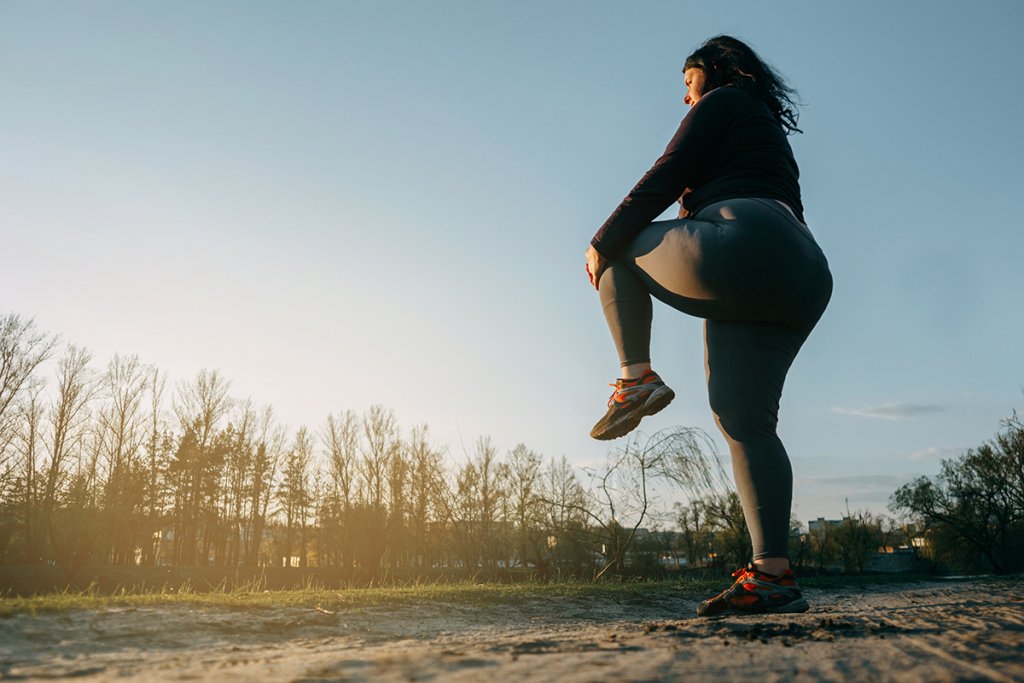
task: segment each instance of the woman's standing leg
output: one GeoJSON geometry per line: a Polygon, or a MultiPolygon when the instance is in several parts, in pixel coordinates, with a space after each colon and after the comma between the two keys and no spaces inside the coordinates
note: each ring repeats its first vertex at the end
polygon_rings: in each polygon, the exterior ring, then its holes
{"type": "MultiPolygon", "coordinates": [[[[786,375],[807,334],[793,327],[772,323],[705,320],[705,364],[710,403],[716,422],[729,446],[737,488],[751,535],[754,561],[767,559],[774,565],[788,557],[788,538],[792,491],[792,471],[786,450],[777,434],[778,411],[786,375]]],[[[624,264],[613,264],[602,277],[599,292],[611,334],[623,366],[650,361],[651,296],[642,278],[624,264]]]]}
{"type": "Polygon", "coordinates": [[[706,320],[705,325],[705,364],[710,404],[717,424],[729,446],[734,477],[752,542],[755,566],[766,563],[765,572],[778,575],[788,568],[788,548],[792,493],[792,469],[787,452],[777,433],[778,410],[786,375],[807,334],[793,328],[777,324],[706,320]]]}

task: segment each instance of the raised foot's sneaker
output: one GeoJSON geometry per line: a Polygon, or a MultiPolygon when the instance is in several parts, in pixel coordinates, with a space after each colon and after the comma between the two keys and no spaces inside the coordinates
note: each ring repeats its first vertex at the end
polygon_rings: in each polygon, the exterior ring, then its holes
{"type": "Polygon", "coordinates": [[[675,397],[674,391],[666,385],[654,371],[649,371],[640,378],[632,380],[618,379],[614,385],[615,390],[608,401],[608,410],[604,417],[593,427],[590,434],[594,439],[609,440],[623,436],[637,427],[643,417],[657,413],[668,405],[675,397]]]}
{"type": "Polygon", "coordinates": [[[724,614],[736,614],[740,615],[774,613],[795,613],[808,611],[809,606],[800,589],[791,570],[787,569],[784,573],[777,577],[762,573],[750,564],[731,574],[738,579],[731,587],[720,594],[699,604],[697,608],[697,615],[708,617],[724,614]]]}

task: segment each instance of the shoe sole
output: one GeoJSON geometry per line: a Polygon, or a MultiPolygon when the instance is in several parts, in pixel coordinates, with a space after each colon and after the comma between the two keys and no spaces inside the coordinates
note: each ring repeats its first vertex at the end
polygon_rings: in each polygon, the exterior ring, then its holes
{"type": "Polygon", "coordinates": [[[802,597],[780,606],[756,611],[745,611],[729,608],[713,614],[701,614],[699,606],[697,612],[698,616],[711,619],[719,617],[734,616],[755,616],[767,614],[777,614],[802,613],[809,610],[809,605],[805,598],[802,597]]]}
{"type": "Polygon", "coordinates": [[[606,430],[599,434],[590,434],[596,440],[610,440],[622,437],[635,429],[640,423],[643,417],[653,415],[659,412],[669,405],[675,396],[674,391],[666,385],[653,391],[642,407],[624,416],[617,422],[610,424],[606,430]]]}
{"type": "Polygon", "coordinates": [[[809,611],[809,605],[805,598],[799,598],[779,607],[767,609],[764,613],[770,614],[789,613],[799,613],[809,611]]]}

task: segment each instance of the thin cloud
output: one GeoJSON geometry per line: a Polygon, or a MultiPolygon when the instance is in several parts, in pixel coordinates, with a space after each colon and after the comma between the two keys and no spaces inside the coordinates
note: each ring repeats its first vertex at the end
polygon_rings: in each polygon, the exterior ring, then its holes
{"type": "Polygon", "coordinates": [[[912,480],[909,476],[879,474],[815,477],[797,478],[794,483],[794,499],[813,504],[813,508],[818,510],[829,509],[828,517],[835,518],[847,509],[854,511],[867,507],[876,512],[884,512],[894,492],[902,485],[912,480]]]}
{"type": "Polygon", "coordinates": [[[933,446],[920,450],[916,451],[908,455],[907,459],[914,461],[941,460],[955,457],[964,453],[967,449],[951,447],[939,447],[933,446]]]}
{"type": "Polygon", "coordinates": [[[920,404],[904,402],[896,402],[860,408],[833,407],[832,412],[846,415],[893,420],[912,418],[921,415],[942,412],[946,410],[945,406],[930,404],[920,404]]]}
{"type": "Polygon", "coordinates": [[[876,474],[874,475],[858,475],[823,477],[806,477],[799,479],[799,483],[809,485],[837,486],[854,488],[858,490],[869,489],[877,487],[885,487],[898,486],[907,481],[905,477],[894,475],[876,474]]]}

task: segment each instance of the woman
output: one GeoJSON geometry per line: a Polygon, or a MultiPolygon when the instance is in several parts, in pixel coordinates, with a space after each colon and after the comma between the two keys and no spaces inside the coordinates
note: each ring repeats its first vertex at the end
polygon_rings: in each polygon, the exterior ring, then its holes
{"type": "Polygon", "coordinates": [[[797,166],[786,135],[798,131],[794,91],[741,40],[719,35],[708,40],[685,61],[686,104],[691,108],[666,150],[601,227],[586,252],[587,274],[597,289],[622,367],[605,415],[590,433],[596,439],[613,439],[632,431],[644,417],[662,410],[675,396],[652,368],[649,350],[653,295],[676,310],[705,319],[705,359],[710,405],[730,449],[735,479],[753,544],[753,562],[735,573],[736,583],[719,595],[700,604],[697,613],[707,616],[723,613],[803,612],[809,608],[789,568],[788,546],[793,470],[776,430],[778,407],[786,374],[799,349],[827,307],[833,284],[827,261],[804,222],[797,166]],[[677,199],[681,205],[679,220],[651,222],[677,199]]]}

